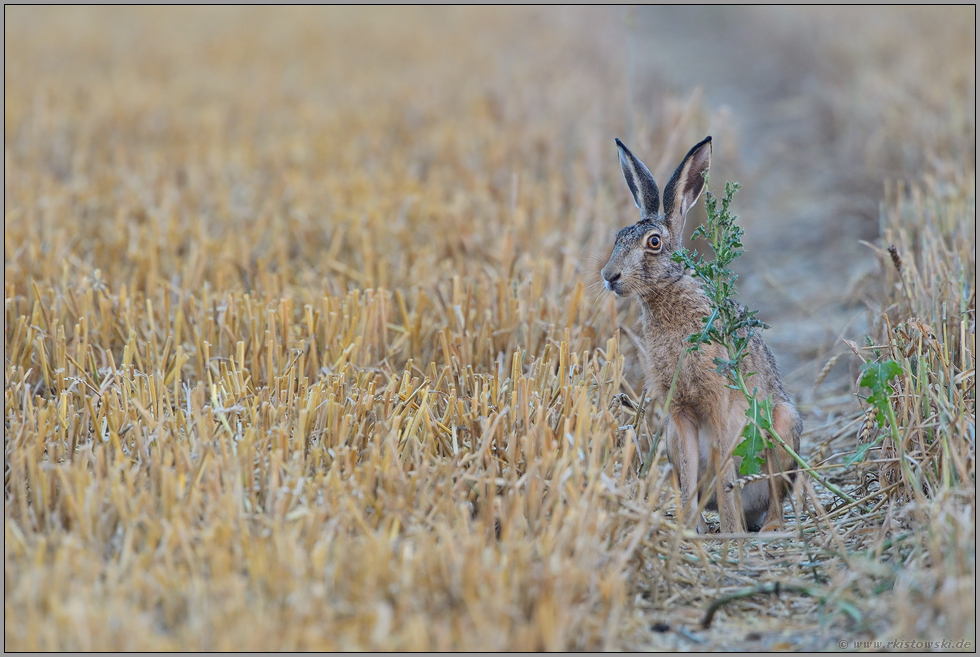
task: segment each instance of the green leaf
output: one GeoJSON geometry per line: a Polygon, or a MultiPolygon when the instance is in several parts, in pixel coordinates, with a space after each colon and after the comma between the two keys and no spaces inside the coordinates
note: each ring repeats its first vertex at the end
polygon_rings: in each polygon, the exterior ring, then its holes
{"type": "Polygon", "coordinates": [[[745,411],[749,421],[742,432],[743,440],[732,453],[743,458],[738,472],[741,476],[756,474],[760,472],[766,460],[759,454],[769,446],[769,441],[763,432],[772,429],[772,401],[768,398],[761,401],[754,397],[749,400],[749,408],[745,411]]]}
{"type": "Polygon", "coordinates": [[[883,390],[886,386],[890,388],[889,383],[891,380],[902,373],[902,369],[900,364],[894,360],[889,360],[881,363],[875,362],[868,362],[861,369],[861,377],[860,382],[862,386],[868,387],[875,391],[883,390]]]}
{"type": "Polygon", "coordinates": [[[844,460],[844,465],[850,465],[862,461],[865,455],[872,446],[879,441],[876,440],[874,443],[864,443],[859,446],[853,455],[844,460]]]}
{"type": "Polygon", "coordinates": [[[868,362],[861,369],[860,385],[871,389],[872,393],[866,400],[876,408],[876,421],[880,427],[885,424],[887,411],[893,389],[890,382],[902,373],[902,366],[894,360],[888,360],[883,362],[868,362]]]}

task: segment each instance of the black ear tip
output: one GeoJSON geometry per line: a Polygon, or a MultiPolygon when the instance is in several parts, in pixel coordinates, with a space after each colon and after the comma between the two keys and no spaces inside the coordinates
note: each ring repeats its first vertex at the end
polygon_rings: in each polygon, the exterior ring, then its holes
{"type": "Polygon", "coordinates": [[[621,148],[626,148],[625,144],[618,138],[615,138],[615,141],[618,147],[621,148]]]}

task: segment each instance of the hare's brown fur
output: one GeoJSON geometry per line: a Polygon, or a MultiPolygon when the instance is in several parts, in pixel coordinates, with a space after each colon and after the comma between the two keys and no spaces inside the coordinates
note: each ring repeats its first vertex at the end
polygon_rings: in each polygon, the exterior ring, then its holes
{"type": "MultiPolygon", "coordinates": [[[[652,399],[665,400],[679,363],[683,359],[669,406],[665,436],[669,461],[678,473],[684,516],[697,512],[701,496],[709,509],[719,508],[723,532],[741,532],[746,528],[772,530],[782,525],[782,503],[788,480],[782,473],[792,469],[793,460],[781,446],[765,452],[767,479],[748,484],[740,491],[735,487],[736,471],[741,459],[732,454],[740,439],[748,404],[741,392],[729,388],[725,379],[714,371],[714,357],[728,357],[718,345],[706,345],[698,352],[688,353],[687,337],[702,330],[704,317],[710,314],[710,304],[700,284],[669,256],[680,246],[686,214],[700,196],[710,161],[711,144],[710,137],[690,149],[664,190],[664,212],[660,213],[658,188],[646,167],[617,139],[623,172],[641,214],[641,221],[620,231],[610,259],[602,271],[608,289],[620,296],[635,296],[642,309],[641,357],[652,399]]],[[[756,373],[747,380],[760,399],[772,395],[774,430],[797,452],[803,423],[782,385],[775,359],[759,334],[753,336],[741,371],[756,373]]],[[[703,533],[708,528],[699,513],[696,528],[703,533]]]]}

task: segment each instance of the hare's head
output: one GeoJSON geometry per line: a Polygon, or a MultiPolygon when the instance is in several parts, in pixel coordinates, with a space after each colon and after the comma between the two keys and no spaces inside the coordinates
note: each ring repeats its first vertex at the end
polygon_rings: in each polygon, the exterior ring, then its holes
{"type": "Polygon", "coordinates": [[[711,149],[711,137],[707,137],[690,150],[677,168],[664,190],[663,213],[660,212],[660,192],[648,168],[617,139],[620,161],[626,180],[640,214],[640,222],[619,231],[611,256],[601,271],[607,289],[622,297],[628,297],[645,288],[655,287],[677,279],[683,274],[682,265],[671,260],[672,253],[680,247],[687,213],[696,202],[705,186],[705,175],[710,165],[711,149]]]}

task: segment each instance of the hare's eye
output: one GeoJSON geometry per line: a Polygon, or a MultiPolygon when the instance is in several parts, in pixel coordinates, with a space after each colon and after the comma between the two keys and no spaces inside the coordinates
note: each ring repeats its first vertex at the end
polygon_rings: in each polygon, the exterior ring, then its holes
{"type": "Polygon", "coordinates": [[[659,250],[662,245],[662,241],[660,236],[656,234],[652,234],[647,239],[647,244],[648,248],[655,250],[659,250]]]}

